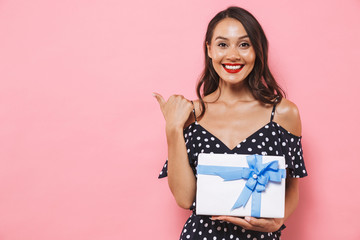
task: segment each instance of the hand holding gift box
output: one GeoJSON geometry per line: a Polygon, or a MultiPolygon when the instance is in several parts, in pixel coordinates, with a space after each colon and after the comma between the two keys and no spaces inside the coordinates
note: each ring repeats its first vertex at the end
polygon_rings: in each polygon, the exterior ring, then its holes
{"type": "Polygon", "coordinates": [[[284,217],[285,192],[285,180],[286,174],[284,156],[239,155],[241,154],[210,154],[200,153],[198,159],[197,174],[197,186],[196,209],[197,214],[212,215],[246,216],[276,218],[280,218],[284,217]]]}

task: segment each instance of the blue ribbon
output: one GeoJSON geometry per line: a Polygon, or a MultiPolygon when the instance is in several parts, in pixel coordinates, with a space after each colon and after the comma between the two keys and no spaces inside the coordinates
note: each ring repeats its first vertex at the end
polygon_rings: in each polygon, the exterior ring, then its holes
{"type": "Polygon", "coordinates": [[[215,175],[219,176],[225,180],[223,181],[229,181],[243,179],[248,179],[240,195],[233,206],[231,210],[239,208],[246,205],[251,195],[252,195],[252,199],[251,216],[260,217],[261,207],[261,192],[264,191],[269,181],[280,183],[282,178],[286,178],[286,173],[285,169],[279,169],[279,165],[277,160],[269,162],[265,164],[262,163],[262,155],[251,155],[247,157],[247,161],[250,168],[242,167],[211,166],[203,165],[198,165],[197,170],[197,174],[211,175],[215,175]]]}

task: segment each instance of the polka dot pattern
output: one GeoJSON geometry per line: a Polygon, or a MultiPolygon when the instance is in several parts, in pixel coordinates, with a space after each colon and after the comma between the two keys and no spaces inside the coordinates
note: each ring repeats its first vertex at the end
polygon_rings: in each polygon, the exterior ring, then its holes
{"type": "MultiPolygon", "coordinates": [[[[245,139],[235,147],[233,149],[229,149],[224,143],[201,126],[198,122],[194,122],[184,129],[184,135],[190,164],[195,174],[196,174],[197,159],[198,154],[202,152],[204,153],[247,154],[274,155],[281,155],[285,157],[286,163],[286,167],[288,168],[290,177],[299,178],[307,176],[307,172],[305,166],[301,141],[302,137],[294,135],[275,122],[272,121],[267,124],[245,139]],[[199,129],[198,134],[196,129],[199,129]]],[[[167,160],[159,176],[159,178],[167,177],[167,160]]]]}
{"type": "Polygon", "coordinates": [[[223,221],[215,221],[211,220],[209,216],[196,215],[194,211],[186,222],[182,231],[180,235],[180,240],[190,239],[194,240],[213,239],[227,239],[241,240],[245,239],[258,240],[262,239],[269,240],[279,240],[281,235],[281,231],[285,228],[284,224],[279,230],[268,235],[267,233],[247,230],[244,229],[239,226],[223,221]]]}
{"type": "MultiPolygon", "coordinates": [[[[272,122],[272,116],[270,122],[262,127],[245,139],[232,149],[229,149],[223,142],[210,132],[204,128],[196,121],[184,129],[184,137],[186,145],[189,163],[196,177],[196,170],[198,154],[202,152],[207,153],[240,154],[280,155],[285,157],[287,169],[290,177],[299,178],[307,176],[307,172],[305,166],[301,142],[301,137],[294,135],[275,122],[272,122]]],[[[278,231],[271,233],[265,233],[246,230],[240,227],[224,221],[212,221],[209,216],[200,215],[196,215],[195,200],[190,208],[193,212],[186,222],[180,235],[180,239],[262,239],[266,240],[271,239],[280,239],[281,231],[285,228],[284,224],[278,231]]],[[[167,177],[167,160],[160,173],[159,178],[167,177]]]]}

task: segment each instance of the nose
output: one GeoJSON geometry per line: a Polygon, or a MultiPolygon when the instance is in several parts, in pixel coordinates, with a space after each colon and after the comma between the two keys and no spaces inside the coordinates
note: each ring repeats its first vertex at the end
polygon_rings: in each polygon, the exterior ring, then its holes
{"type": "Polygon", "coordinates": [[[236,61],[240,60],[240,55],[238,49],[235,47],[230,47],[227,55],[227,59],[232,61],[236,61]]]}

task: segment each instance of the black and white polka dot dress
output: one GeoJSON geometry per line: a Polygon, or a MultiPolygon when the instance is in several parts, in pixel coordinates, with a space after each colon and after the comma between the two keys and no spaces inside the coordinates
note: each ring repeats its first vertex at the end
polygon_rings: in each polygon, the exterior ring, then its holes
{"type": "MultiPolygon", "coordinates": [[[[199,153],[247,154],[276,155],[284,156],[286,161],[286,168],[288,168],[290,177],[299,178],[307,176],[303,156],[301,141],[301,137],[294,135],[275,122],[273,120],[276,105],[274,105],[271,116],[270,121],[240,143],[233,149],[229,149],[226,145],[215,136],[200,125],[197,121],[194,109],[195,122],[189,125],[183,132],[190,165],[196,177],[197,158],[199,153]]],[[[190,209],[193,212],[186,222],[180,236],[180,240],[192,239],[201,240],[229,240],[227,239],[240,240],[246,239],[255,240],[275,240],[280,239],[281,231],[285,228],[284,224],[278,231],[268,233],[246,230],[239,226],[223,221],[216,220],[214,221],[209,218],[212,216],[197,215],[195,209],[195,201],[190,209]]],[[[167,160],[160,173],[159,178],[167,177],[167,160]]]]}

